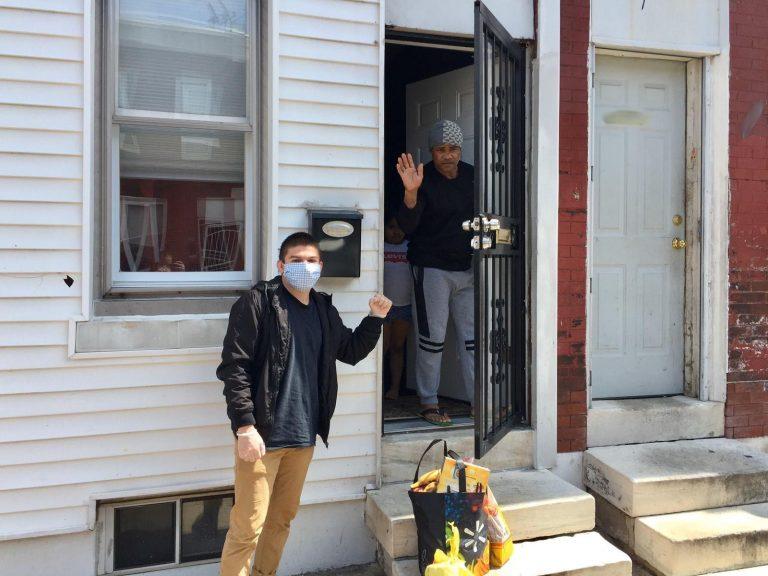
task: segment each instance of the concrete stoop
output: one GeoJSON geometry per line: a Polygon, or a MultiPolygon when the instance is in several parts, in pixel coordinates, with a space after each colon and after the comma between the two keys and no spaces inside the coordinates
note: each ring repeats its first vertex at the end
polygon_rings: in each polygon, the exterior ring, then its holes
{"type": "MultiPolygon", "coordinates": [[[[768,567],[763,566],[725,571],[723,572],[709,573],[700,576],[764,576],[768,575],[768,567]]],[[[633,563],[633,572],[632,576],[656,576],[656,574],[643,567],[633,563]]]]}
{"type": "Polygon", "coordinates": [[[744,443],[734,440],[720,438],[593,448],[584,453],[584,485],[630,516],[636,517],[755,503],[768,501],[768,455],[744,443]]]}
{"type": "MultiPolygon", "coordinates": [[[[543,576],[547,575],[590,576],[631,576],[631,562],[628,556],[593,532],[595,517],[595,502],[593,497],[546,470],[494,471],[491,487],[509,522],[515,542],[515,553],[512,560],[501,570],[493,573],[502,576],[543,576]]],[[[368,492],[365,509],[366,523],[378,542],[380,563],[389,576],[416,576],[418,572],[416,561],[413,557],[417,554],[417,534],[408,491],[408,482],[384,485],[380,490],[368,492]]]]}
{"type": "Polygon", "coordinates": [[[585,455],[585,483],[596,499],[597,526],[602,533],[620,543],[624,549],[648,567],[650,573],[663,576],[689,576],[716,574],[739,576],[768,575],[768,456],[735,440],[715,439],[591,449],[585,455]]]}
{"type": "MultiPolygon", "coordinates": [[[[383,484],[410,481],[424,450],[436,436],[435,430],[428,430],[423,432],[394,434],[384,436],[381,443],[381,458],[382,478],[383,484]]],[[[509,432],[481,459],[475,462],[492,470],[524,469],[533,467],[533,431],[529,429],[516,429],[509,432]]],[[[474,430],[467,429],[440,431],[439,437],[447,441],[449,448],[464,456],[474,454],[474,430]]],[[[425,457],[420,470],[425,471],[439,467],[442,463],[443,457],[441,446],[435,446],[425,457]]]]}
{"type": "MultiPolygon", "coordinates": [[[[500,569],[490,571],[489,576],[632,576],[632,564],[630,558],[595,532],[588,532],[574,535],[524,542],[515,545],[514,554],[507,564],[500,569]]],[[[392,576],[418,576],[418,565],[415,559],[395,561],[392,576]]]]}
{"type": "Polygon", "coordinates": [[[717,402],[704,402],[684,396],[673,397],[609,400],[594,400],[590,408],[587,423],[587,447],[593,447],[706,438],[714,438],[724,436],[724,404],[717,402]]]}

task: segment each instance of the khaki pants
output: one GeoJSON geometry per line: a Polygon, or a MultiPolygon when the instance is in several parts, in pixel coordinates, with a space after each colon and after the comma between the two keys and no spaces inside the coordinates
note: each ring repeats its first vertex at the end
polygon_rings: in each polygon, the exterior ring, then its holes
{"type": "Polygon", "coordinates": [[[221,576],[250,576],[252,559],[255,551],[254,576],[271,576],[275,574],[290,530],[290,524],[297,512],[303,485],[315,447],[301,448],[287,448],[268,451],[264,457],[256,462],[248,462],[241,459],[235,450],[235,491],[234,504],[230,516],[230,524],[221,556],[221,576]]]}

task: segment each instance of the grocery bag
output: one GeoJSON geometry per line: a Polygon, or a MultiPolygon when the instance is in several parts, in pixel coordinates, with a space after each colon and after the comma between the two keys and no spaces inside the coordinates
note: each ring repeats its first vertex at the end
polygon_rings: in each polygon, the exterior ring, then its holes
{"type": "MultiPolygon", "coordinates": [[[[417,531],[419,572],[424,576],[427,566],[434,560],[436,550],[447,550],[449,541],[453,533],[451,524],[457,529],[459,536],[459,545],[458,552],[465,562],[467,567],[474,576],[481,576],[489,571],[489,551],[487,529],[487,519],[483,507],[485,496],[484,492],[473,492],[453,491],[445,493],[431,492],[418,492],[409,489],[409,496],[412,503],[417,531]]],[[[442,442],[444,457],[449,455],[447,444],[444,440],[436,439],[426,448],[419,461],[414,478],[414,483],[418,482],[420,465],[424,457],[433,446],[442,442]]],[[[459,468],[459,485],[466,490],[466,477],[463,464],[459,468]]],[[[462,459],[454,452],[450,455],[458,462],[462,459]]]]}

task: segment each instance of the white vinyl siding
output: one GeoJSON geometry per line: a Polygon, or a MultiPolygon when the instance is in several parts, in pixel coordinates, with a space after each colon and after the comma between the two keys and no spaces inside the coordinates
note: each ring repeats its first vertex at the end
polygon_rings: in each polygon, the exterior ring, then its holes
{"type": "MultiPolygon", "coordinates": [[[[232,481],[232,443],[220,383],[215,377],[218,354],[72,359],[68,355],[68,322],[82,314],[83,227],[85,219],[82,164],[84,135],[83,58],[84,0],[0,0],[0,540],[34,534],[84,531],[92,522],[91,499],[103,494],[172,491],[198,486],[229,485],[232,481]],[[68,274],[76,281],[70,289],[63,281],[68,274]]],[[[364,214],[361,278],[323,281],[320,288],[334,293],[334,301],[347,325],[355,327],[367,312],[367,299],[380,288],[379,253],[379,3],[342,0],[280,1],[277,106],[277,188],[279,239],[306,226],[306,205],[360,209],[364,214]]],[[[303,497],[305,503],[358,497],[375,478],[379,423],[377,417],[377,360],[375,352],[354,367],[339,364],[340,392],[328,449],[318,445],[303,497]]]]}
{"type": "MultiPolygon", "coordinates": [[[[282,0],[279,5],[279,99],[278,128],[279,164],[278,168],[279,240],[307,226],[307,206],[357,209],[363,211],[361,277],[354,279],[330,279],[321,281],[319,288],[334,294],[334,302],[347,326],[355,327],[368,311],[368,298],[379,289],[380,128],[379,91],[380,38],[379,3],[347,0],[282,0]]],[[[375,480],[377,439],[377,363],[374,354],[354,367],[340,365],[340,389],[337,412],[331,427],[330,452],[318,446],[315,458],[331,457],[343,446],[343,455],[328,461],[334,477],[345,480],[357,489],[375,480]]],[[[315,469],[316,461],[310,471],[310,480],[315,469]]]]}

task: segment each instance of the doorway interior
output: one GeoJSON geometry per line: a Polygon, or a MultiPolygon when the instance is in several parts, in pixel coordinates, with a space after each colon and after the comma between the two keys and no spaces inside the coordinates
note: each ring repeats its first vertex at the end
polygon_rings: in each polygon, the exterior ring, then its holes
{"type": "MultiPolygon", "coordinates": [[[[385,178],[385,225],[395,217],[402,199],[402,183],[394,167],[401,152],[411,152],[416,162],[429,162],[430,156],[426,141],[429,128],[438,119],[449,119],[458,122],[464,133],[463,161],[472,163],[474,122],[474,60],[472,39],[445,38],[399,33],[388,34],[385,50],[385,178]]],[[[420,405],[416,392],[414,331],[412,322],[401,356],[390,337],[384,360],[382,373],[383,415],[383,430],[384,434],[438,429],[419,417],[420,405]],[[396,359],[402,357],[402,368],[396,359]]],[[[456,355],[452,354],[454,338],[450,322],[446,338],[439,395],[441,405],[452,418],[452,428],[471,428],[474,424],[470,414],[470,404],[459,376],[456,355]]],[[[385,263],[384,278],[385,294],[388,290],[400,293],[411,277],[401,252],[385,242],[385,263]]]]}

